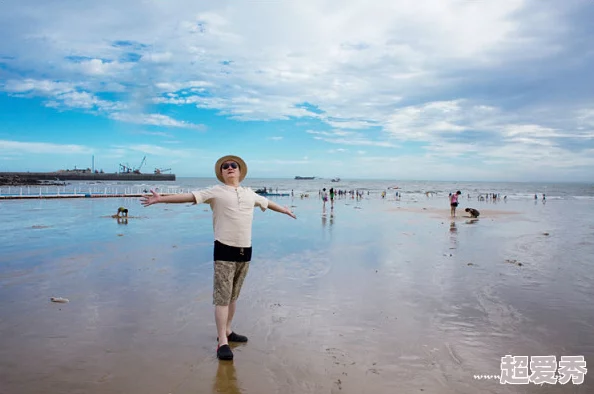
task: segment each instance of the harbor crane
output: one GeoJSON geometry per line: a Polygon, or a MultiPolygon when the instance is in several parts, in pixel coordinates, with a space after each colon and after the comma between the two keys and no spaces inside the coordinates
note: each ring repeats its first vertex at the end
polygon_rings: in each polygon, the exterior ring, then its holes
{"type": "Polygon", "coordinates": [[[119,165],[120,169],[120,173],[129,173],[131,172],[131,168],[126,164],[124,164],[120,163],[119,165]]]}
{"type": "Polygon", "coordinates": [[[138,174],[142,173],[140,171],[144,164],[145,164],[146,160],[146,156],[144,156],[138,168],[134,169],[133,172],[133,173],[138,174]]]}
{"type": "Polygon", "coordinates": [[[138,168],[131,168],[128,163],[124,164],[120,163],[119,165],[120,169],[120,173],[128,173],[141,174],[140,170],[146,162],[146,156],[144,156],[138,168]]]}

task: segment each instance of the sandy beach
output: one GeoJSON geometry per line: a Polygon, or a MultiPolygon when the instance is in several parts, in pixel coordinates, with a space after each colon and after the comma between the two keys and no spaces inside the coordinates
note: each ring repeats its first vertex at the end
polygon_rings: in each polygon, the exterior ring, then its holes
{"type": "Polygon", "coordinates": [[[404,200],[372,198],[339,200],[322,215],[322,202],[316,197],[302,199],[280,198],[276,202],[294,206],[298,219],[256,211],[253,232],[254,257],[240,299],[234,329],[249,337],[249,343],[234,347],[235,361],[219,362],[215,356],[216,340],[212,302],[212,227],[209,206],[171,205],[142,208],[137,200],[125,199],[54,201],[5,201],[1,207],[6,229],[0,244],[0,334],[0,393],[173,393],[588,393],[594,391],[589,372],[582,385],[501,385],[498,380],[478,379],[474,375],[500,375],[501,356],[584,355],[587,361],[594,359],[594,288],[592,207],[589,201],[535,203],[528,201],[488,204],[462,199],[457,219],[450,218],[446,199],[404,200]],[[122,222],[109,217],[121,205],[130,208],[131,219],[122,222]],[[482,211],[479,220],[470,221],[463,208],[470,205],[482,211]],[[50,297],[66,297],[69,303],[50,303],[50,297]]]}

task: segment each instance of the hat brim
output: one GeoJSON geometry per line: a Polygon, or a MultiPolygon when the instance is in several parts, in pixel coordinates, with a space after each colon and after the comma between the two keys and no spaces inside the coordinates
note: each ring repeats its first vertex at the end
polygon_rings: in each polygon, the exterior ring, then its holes
{"type": "Polygon", "coordinates": [[[217,178],[220,182],[225,183],[224,179],[222,175],[222,171],[221,167],[224,162],[229,161],[234,161],[238,163],[240,169],[240,173],[239,182],[242,182],[246,176],[248,170],[247,165],[244,160],[237,156],[233,155],[226,155],[217,160],[215,164],[215,173],[217,178]]]}

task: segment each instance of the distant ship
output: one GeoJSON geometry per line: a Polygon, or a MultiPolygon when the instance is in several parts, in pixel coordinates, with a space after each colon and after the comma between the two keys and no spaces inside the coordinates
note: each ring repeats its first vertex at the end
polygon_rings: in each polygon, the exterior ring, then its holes
{"type": "Polygon", "coordinates": [[[341,179],[338,177],[336,178],[334,178],[330,181],[333,182],[340,182],[341,179]]]}
{"type": "Polygon", "coordinates": [[[295,176],[294,180],[312,180],[316,178],[314,177],[309,177],[295,176]]]}

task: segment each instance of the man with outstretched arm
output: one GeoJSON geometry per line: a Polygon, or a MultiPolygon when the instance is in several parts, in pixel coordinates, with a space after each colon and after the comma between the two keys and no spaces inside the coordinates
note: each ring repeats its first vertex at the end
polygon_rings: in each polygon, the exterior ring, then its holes
{"type": "Polygon", "coordinates": [[[213,299],[218,337],[217,357],[222,360],[233,360],[233,354],[228,342],[247,342],[247,337],[232,332],[231,325],[236,309],[236,303],[244,280],[247,274],[252,254],[251,236],[254,206],[259,206],[263,212],[268,208],[296,219],[295,215],[289,208],[281,206],[257,194],[252,189],[239,186],[247,174],[247,165],[239,156],[227,155],[216,161],[215,168],[216,176],[223,184],[208,189],[179,194],[163,196],[153,191],[151,196],[142,197],[141,202],[145,207],[157,203],[209,203],[213,212],[214,242],[214,268],[213,299]]]}

